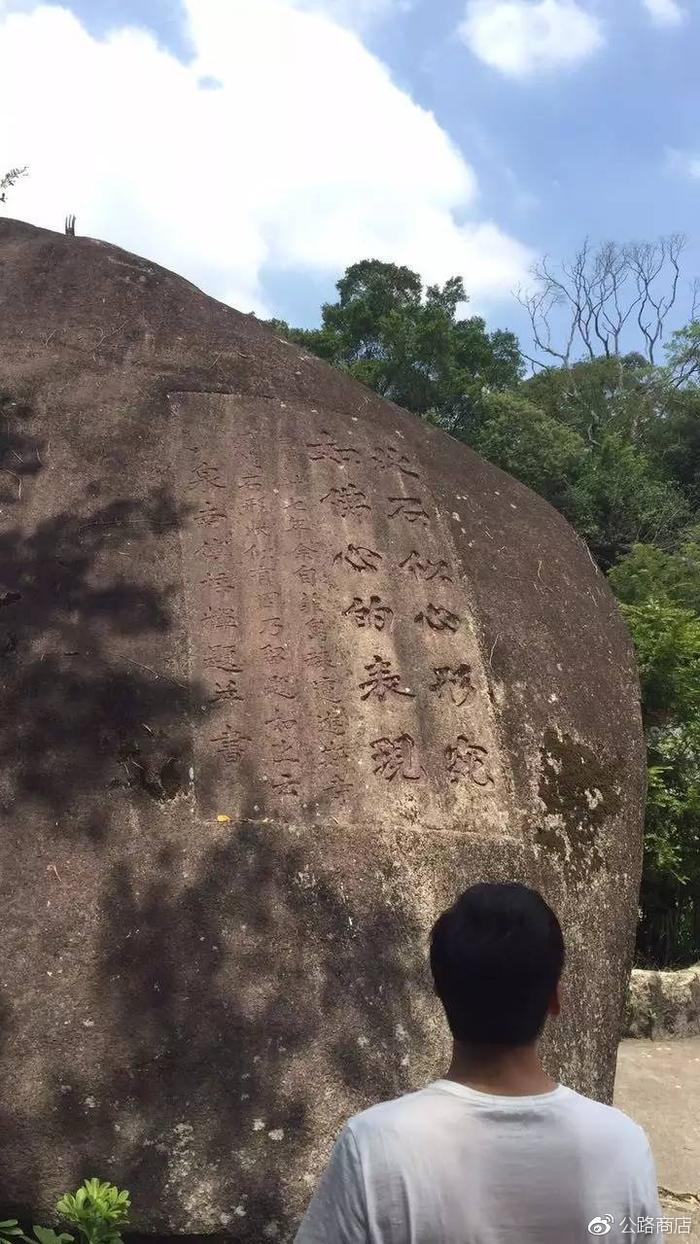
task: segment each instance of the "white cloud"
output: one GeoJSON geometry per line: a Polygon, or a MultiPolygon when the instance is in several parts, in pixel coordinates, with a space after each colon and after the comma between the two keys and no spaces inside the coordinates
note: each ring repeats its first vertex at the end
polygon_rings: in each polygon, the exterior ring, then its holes
{"type": "Polygon", "coordinates": [[[292,0],[297,8],[324,13],[332,19],[344,25],[357,29],[363,29],[369,25],[407,11],[412,7],[413,0],[292,0]]]}
{"type": "Polygon", "coordinates": [[[700,154],[676,149],[669,148],[666,153],[668,164],[671,170],[684,176],[692,180],[700,181],[700,154]]]}
{"type": "Polygon", "coordinates": [[[7,207],[30,222],[60,229],[66,212],[76,212],[79,233],[102,237],[155,259],[243,309],[265,310],[261,278],[265,270],[311,271],[336,276],[349,263],[369,255],[409,264],[433,282],[460,272],[476,301],[507,293],[528,271],[531,253],[492,222],[476,216],[477,188],[474,173],[433,117],[393,83],[385,66],[348,30],[318,14],[300,11],[293,0],[184,0],[196,58],[184,66],[143,30],[123,29],[102,40],[93,39],[69,10],[41,4],[29,12],[0,14],[0,114],[14,121],[0,132],[0,167],[29,163],[31,176],[15,188],[7,207]]]}
{"type": "Polygon", "coordinates": [[[688,14],[676,0],[643,0],[641,1],[655,25],[672,27],[682,25],[688,14]]]}
{"type": "Polygon", "coordinates": [[[523,79],[547,71],[572,67],[592,55],[604,42],[600,21],[573,0],[469,0],[464,21],[459,28],[460,35],[472,52],[488,65],[511,77],[523,79]]]}

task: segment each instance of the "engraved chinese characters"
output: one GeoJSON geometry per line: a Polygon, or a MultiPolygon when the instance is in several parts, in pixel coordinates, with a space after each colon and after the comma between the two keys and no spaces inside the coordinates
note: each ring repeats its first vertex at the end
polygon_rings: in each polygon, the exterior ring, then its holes
{"type": "Polygon", "coordinates": [[[371,428],[273,400],[178,394],[171,399],[174,416],[173,460],[190,508],[182,540],[193,677],[207,689],[195,742],[195,794],[208,812],[354,824],[360,819],[455,829],[474,828],[475,816],[498,825],[497,792],[502,791],[502,766],[493,725],[493,709],[469,606],[468,589],[446,522],[406,445],[373,438],[371,428]],[[205,405],[211,436],[189,436],[187,410],[194,404],[205,405]],[[226,451],[236,441],[235,459],[226,451]]]}
{"type": "MultiPolygon", "coordinates": [[[[489,749],[480,742],[458,731],[468,724],[468,715],[457,713],[477,694],[470,662],[454,659],[459,650],[447,649],[449,663],[421,666],[411,670],[411,687],[390,657],[377,651],[364,666],[365,677],[358,684],[361,702],[395,703],[395,698],[424,699],[432,693],[446,703],[444,718],[452,711],[455,733],[453,741],[444,744],[442,759],[445,779],[453,786],[462,783],[488,788],[494,781],[489,768],[489,749]]],[[[342,615],[353,620],[358,628],[380,632],[409,623],[448,638],[467,628],[463,618],[437,596],[438,603],[428,594],[420,609],[403,617],[380,595],[354,596],[342,615]]],[[[427,772],[420,759],[421,747],[411,731],[390,736],[384,735],[369,741],[373,773],[388,782],[418,782],[427,772]]],[[[444,556],[437,557],[413,547],[391,567],[437,591],[442,585],[455,583],[455,572],[444,556]]],[[[388,567],[391,560],[387,553],[350,546],[334,556],[334,564],[362,573],[388,567]]],[[[430,513],[420,496],[388,496],[387,519],[401,518],[410,525],[430,526],[430,513]]],[[[385,472],[397,471],[410,478],[414,489],[421,475],[407,456],[392,446],[374,446],[371,459],[385,472]]],[[[341,465],[350,458],[347,448],[343,460],[336,445],[334,454],[326,456],[326,461],[341,465]]],[[[345,496],[349,489],[339,486],[326,495],[345,496]]],[[[355,454],[354,464],[362,460],[355,454]]]]}

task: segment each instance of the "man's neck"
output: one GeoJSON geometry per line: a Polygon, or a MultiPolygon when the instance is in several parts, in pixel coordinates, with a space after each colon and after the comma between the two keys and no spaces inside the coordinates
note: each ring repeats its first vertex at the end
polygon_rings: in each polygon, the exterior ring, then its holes
{"type": "Polygon", "coordinates": [[[537,1095],[553,1091],[558,1084],[546,1074],[542,1066],[536,1044],[520,1047],[503,1048],[497,1047],[473,1047],[454,1042],[452,1058],[446,1078],[479,1091],[495,1095],[514,1096],[537,1095]]]}

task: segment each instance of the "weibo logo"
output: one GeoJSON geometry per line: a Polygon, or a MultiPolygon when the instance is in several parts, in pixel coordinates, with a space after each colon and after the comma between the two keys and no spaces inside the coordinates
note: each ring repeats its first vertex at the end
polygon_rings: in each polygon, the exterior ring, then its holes
{"type": "Polygon", "coordinates": [[[612,1215],[608,1214],[607,1215],[594,1217],[589,1223],[587,1229],[589,1234],[596,1236],[603,1236],[608,1234],[612,1227],[614,1220],[612,1215]]]}

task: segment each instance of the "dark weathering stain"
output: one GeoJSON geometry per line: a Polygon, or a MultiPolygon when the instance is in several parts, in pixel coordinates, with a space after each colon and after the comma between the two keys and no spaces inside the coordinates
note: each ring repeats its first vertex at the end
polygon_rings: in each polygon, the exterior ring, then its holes
{"type": "Polygon", "coordinates": [[[589,872],[599,870],[605,861],[598,837],[599,831],[607,819],[619,812],[621,800],[616,787],[616,763],[603,763],[590,748],[566,734],[562,735],[550,728],[545,732],[540,753],[540,771],[539,794],[548,815],[559,817],[563,825],[538,827],[535,840],[550,852],[561,857],[572,880],[581,881],[589,872]]]}

